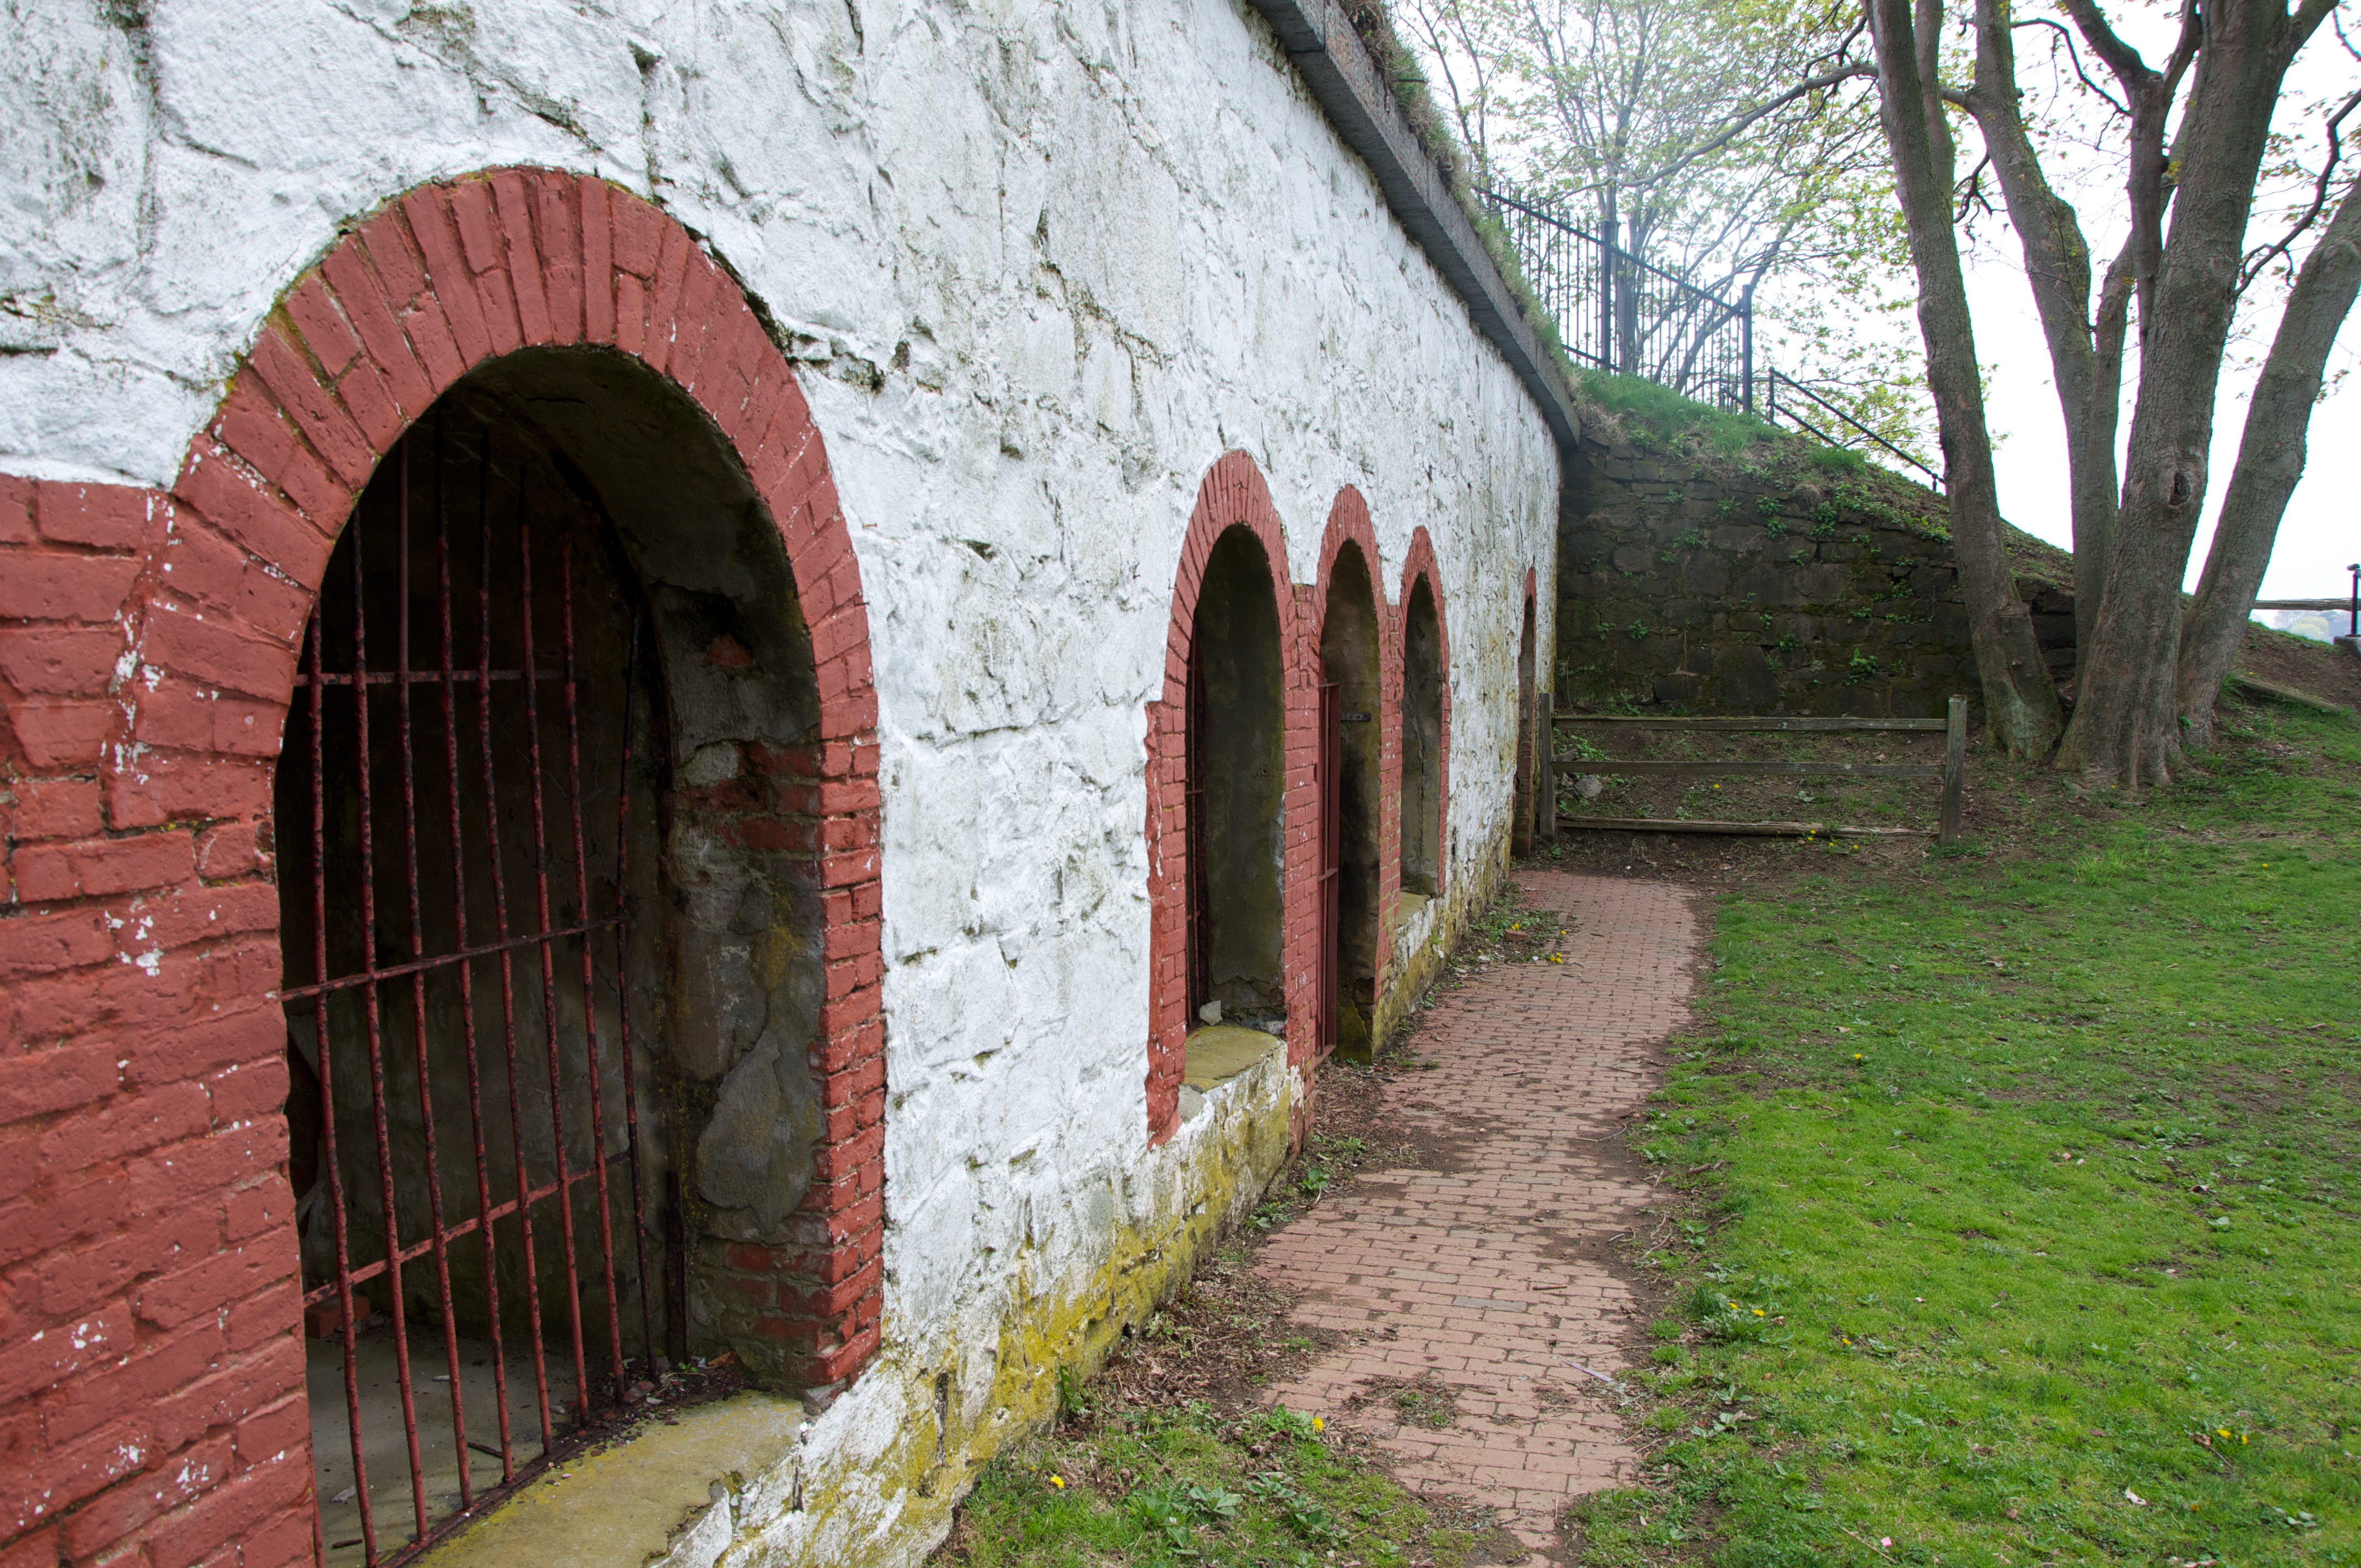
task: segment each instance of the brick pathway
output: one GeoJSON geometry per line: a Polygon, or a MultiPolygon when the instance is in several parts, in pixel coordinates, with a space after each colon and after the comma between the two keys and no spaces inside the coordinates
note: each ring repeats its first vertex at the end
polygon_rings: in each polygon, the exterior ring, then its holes
{"type": "Polygon", "coordinates": [[[1345,1332],[1350,1341],[1272,1393],[1274,1400],[1371,1434],[1404,1483],[1489,1505],[1536,1557],[1558,1547],[1558,1517],[1572,1496],[1633,1481],[1635,1453],[1622,1437],[1610,1390],[1572,1363],[1620,1375],[1644,1319],[1632,1292],[1604,1266],[1609,1237],[1642,1224],[1653,1188],[1611,1146],[1661,1075],[1657,1045],[1686,1019],[1701,929],[1686,892],[1672,885],[1551,872],[1521,872],[1531,901],[1563,914],[1565,963],[1504,963],[1444,996],[1419,1043],[1437,1069],[1393,1079],[1386,1090],[1387,1136],[1443,1151],[1436,1168],[1364,1171],[1357,1183],[1273,1236],[1260,1268],[1306,1291],[1294,1321],[1345,1332]],[[1454,1411],[1447,1425],[1433,1424],[1441,1396],[1454,1411]]]}

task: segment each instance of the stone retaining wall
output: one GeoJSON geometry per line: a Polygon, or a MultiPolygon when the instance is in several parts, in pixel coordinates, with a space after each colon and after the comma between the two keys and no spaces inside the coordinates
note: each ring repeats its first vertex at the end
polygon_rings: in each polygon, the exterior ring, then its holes
{"type": "MultiPolygon", "coordinates": [[[[1622,436],[1604,421],[1586,433],[1561,506],[1556,691],[1562,704],[1661,703],[1700,712],[1767,712],[1904,717],[1940,716],[1949,695],[1975,691],[1969,629],[1939,497],[1881,473],[1820,469],[1797,443],[1775,455],[1760,442],[1736,460],[1622,436]]],[[[2065,617],[2070,664],[2071,608],[2065,617]]]]}

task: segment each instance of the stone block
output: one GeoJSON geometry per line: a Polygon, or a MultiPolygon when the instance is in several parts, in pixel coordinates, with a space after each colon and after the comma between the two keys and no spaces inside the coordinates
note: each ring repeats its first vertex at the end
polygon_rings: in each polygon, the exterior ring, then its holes
{"type": "Polygon", "coordinates": [[[1727,644],[1714,651],[1713,672],[1723,704],[1737,709],[1762,708],[1776,703],[1779,685],[1761,647],[1752,644],[1727,644]]]}

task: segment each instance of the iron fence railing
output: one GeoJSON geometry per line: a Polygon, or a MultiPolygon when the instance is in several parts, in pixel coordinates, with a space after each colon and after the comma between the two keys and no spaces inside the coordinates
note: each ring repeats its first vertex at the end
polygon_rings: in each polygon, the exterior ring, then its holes
{"type": "Polygon", "coordinates": [[[1937,491],[1944,489],[1944,474],[1880,434],[1824,395],[1773,368],[1756,369],[1752,289],[1733,297],[1694,286],[1575,223],[1546,203],[1496,189],[1485,192],[1486,204],[1503,228],[1538,303],[1556,320],[1565,352],[1577,363],[1649,380],[1702,402],[1784,423],[1834,447],[1869,444],[1925,476],[1937,491]]]}
{"type": "Polygon", "coordinates": [[[1812,422],[1813,415],[1839,422],[1857,435],[1927,477],[1930,488],[1940,493],[1945,488],[1945,475],[1880,434],[1826,397],[1773,368],[1767,372],[1765,418],[1774,425],[1784,418],[1796,428],[1831,446],[1844,446],[1850,443],[1812,422]],[[1798,395],[1807,401],[1811,411],[1797,408],[1795,399],[1798,395]]]}
{"type": "Polygon", "coordinates": [[[1539,303],[1555,318],[1565,350],[1576,362],[1655,382],[1699,401],[1739,411],[1755,412],[1752,291],[1732,298],[1697,287],[1620,247],[1609,237],[1586,230],[1545,204],[1492,189],[1484,200],[1500,222],[1539,303]]]}

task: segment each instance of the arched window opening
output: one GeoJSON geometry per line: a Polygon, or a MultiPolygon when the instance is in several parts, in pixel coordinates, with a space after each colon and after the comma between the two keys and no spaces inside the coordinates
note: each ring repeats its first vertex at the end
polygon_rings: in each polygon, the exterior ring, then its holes
{"type": "Polygon", "coordinates": [[[1188,985],[1191,1025],[1224,1022],[1283,1035],[1287,1010],[1282,968],[1283,922],[1285,681],[1271,570],[1262,544],[1246,526],[1234,526],[1219,536],[1208,556],[1191,626],[1186,723],[1188,985]]]}
{"type": "Polygon", "coordinates": [[[1443,796],[1443,672],[1440,624],[1431,584],[1423,575],[1414,582],[1406,609],[1404,630],[1404,674],[1401,716],[1401,889],[1408,894],[1432,898],[1441,888],[1440,826],[1443,796]]]}
{"type": "Polygon", "coordinates": [[[1515,748],[1511,835],[1511,850],[1520,857],[1532,853],[1537,810],[1535,782],[1537,776],[1535,690],[1535,637],[1533,600],[1529,597],[1524,603],[1518,659],[1517,708],[1514,722],[1515,748]]]}
{"type": "Polygon", "coordinates": [[[602,1436],[677,1359],[733,1350],[759,1381],[781,1382],[781,1346],[733,1277],[733,1253],[825,1243],[803,1203],[822,1125],[808,1056],[822,999],[816,679],[785,551],[719,433],[672,386],[619,355],[544,349],[488,365],[448,391],[382,462],[334,552],[309,629],[275,786],[291,1085],[289,1107],[322,1538],[330,1563],[400,1563],[544,1467],[602,1436]]]}
{"type": "Polygon", "coordinates": [[[1321,643],[1323,690],[1323,1003],[1327,1012],[1322,1041],[1349,1059],[1367,1060],[1372,1053],[1378,953],[1379,790],[1382,775],[1376,596],[1368,566],[1357,543],[1346,543],[1339,550],[1331,570],[1321,643]]]}

